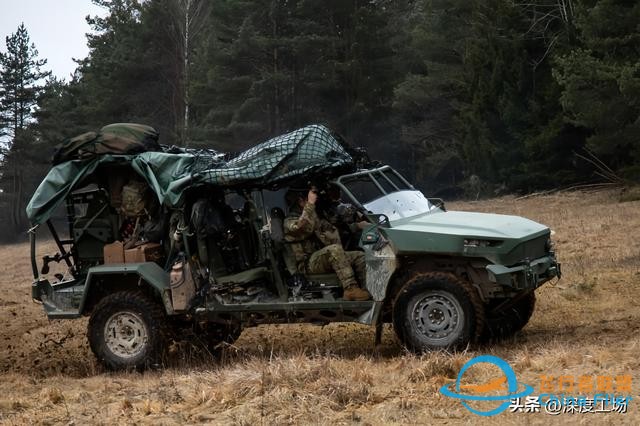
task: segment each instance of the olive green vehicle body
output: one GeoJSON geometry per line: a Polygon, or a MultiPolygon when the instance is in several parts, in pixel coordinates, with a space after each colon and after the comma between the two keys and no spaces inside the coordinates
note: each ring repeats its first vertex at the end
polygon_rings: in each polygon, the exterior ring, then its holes
{"type": "Polygon", "coordinates": [[[55,164],[34,194],[26,210],[30,221],[31,261],[34,278],[31,295],[51,319],[69,319],[90,315],[88,337],[93,352],[111,368],[141,367],[156,359],[166,332],[176,339],[191,331],[227,342],[238,336],[242,328],[264,324],[353,322],[374,325],[378,342],[383,323],[390,322],[406,347],[421,350],[463,347],[486,334],[505,335],[523,328],[534,310],[535,289],[561,274],[547,226],[517,216],[447,211],[442,200],[429,200],[389,166],[375,165],[324,126],[312,125],[261,143],[229,159],[217,152],[168,148],[128,155],[96,153],[55,164]],[[335,274],[302,275],[292,266],[281,224],[288,208],[284,195],[288,189],[307,190],[313,185],[325,188],[324,207],[316,209],[329,221],[334,207],[367,224],[359,233],[348,225],[341,236],[348,249],[363,251],[367,270],[365,286],[372,298],[366,301],[343,300],[343,291],[335,274]],[[153,262],[105,264],[104,247],[124,238],[128,217],[117,205],[113,177],[144,183],[153,195],[145,222],[160,223],[157,241],[162,255],[153,262]],[[58,253],[37,259],[36,232],[45,225],[57,245],[58,253]],[[171,274],[176,271],[192,271],[189,296],[172,286],[171,274]],[[200,211],[213,212],[231,219],[209,228],[202,226],[200,211]],[[66,263],[66,273],[49,274],[49,262],[66,263]],[[66,221],[52,219],[66,203],[66,221]]]}
{"type": "MultiPolygon", "coordinates": [[[[164,268],[153,262],[102,265],[98,258],[104,244],[114,240],[105,223],[111,216],[105,214],[97,229],[84,225],[78,230],[79,222],[70,222],[71,239],[59,242],[73,246],[75,261],[81,261],[86,252],[96,265],[77,269],[75,277],[53,281],[38,272],[35,231],[31,233],[32,262],[35,279],[32,286],[32,298],[43,305],[50,319],[68,319],[88,315],[101,297],[117,290],[141,288],[153,295],[163,306],[168,317],[190,321],[237,321],[244,327],[270,323],[293,323],[306,322],[320,324],[342,321],[351,321],[374,325],[389,321],[387,313],[396,293],[412,272],[423,271],[449,272],[470,281],[486,304],[493,299],[507,299],[523,292],[531,291],[560,274],[560,266],[557,262],[550,241],[551,231],[545,226],[521,217],[490,214],[448,211],[432,202],[429,211],[398,218],[392,218],[371,209],[360,201],[349,188],[348,180],[383,172],[396,174],[407,186],[404,190],[418,192],[388,166],[384,166],[335,177],[333,181],[351,201],[368,215],[372,224],[363,231],[359,244],[365,255],[367,278],[366,287],[373,297],[371,301],[344,301],[333,289],[338,288],[337,277],[332,274],[308,276],[309,281],[326,288],[317,292],[313,298],[296,295],[286,276],[273,260],[277,257],[271,244],[261,244],[260,263],[253,268],[230,276],[220,277],[221,282],[240,283],[260,278],[273,292],[274,298],[265,302],[225,303],[214,297],[195,299],[189,309],[178,311],[172,307],[168,265],[164,268]],[[103,236],[91,240],[93,246],[81,243],[86,234],[103,236]]],[[[269,222],[269,207],[264,202],[267,189],[253,188],[251,194],[257,210],[253,225],[259,231],[269,222]]],[[[383,195],[393,198],[394,192],[383,195]]]]}

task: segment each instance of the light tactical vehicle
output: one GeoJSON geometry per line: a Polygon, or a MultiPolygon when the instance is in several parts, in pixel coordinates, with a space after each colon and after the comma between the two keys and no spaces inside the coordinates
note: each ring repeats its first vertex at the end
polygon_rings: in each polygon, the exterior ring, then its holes
{"type": "Polygon", "coordinates": [[[110,369],[142,368],[161,362],[163,352],[172,340],[194,333],[213,345],[233,342],[245,327],[277,323],[306,323],[357,322],[375,326],[377,342],[384,323],[390,323],[404,346],[417,352],[443,348],[456,349],[480,340],[511,335],[525,326],[534,310],[535,289],[560,274],[548,227],[520,217],[446,210],[442,200],[427,198],[391,167],[372,163],[323,126],[307,126],[256,146],[231,158],[212,151],[159,148],[151,151],[123,154],[108,147],[108,131],[82,139],[84,145],[54,166],[35,193],[26,210],[31,221],[32,297],[43,306],[50,319],[69,319],[89,315],[88,338],[95,356],[110,369]],[[302,275],[295,272],[283,233],[283,219],[287,214],[286,189],[318,186],[326,206],[318,205],[319,214],[331,216],[343,231],[343,244],[363,251],[366,261],[366,283],[360,283],[372,294],[372,301],[343,301],[342,290],[335,274],[302,275]],[[58,246],[58,254],[44,256],[41,266],[36,256],[36,230],[45,224],[58,246]],[[354,215],[370,222],[359,236],[343,225],[354,220],[354,215]],[[66,212],[65,237],[53,217],[62,209],[66,212]],[[66,273],[49,274],[49,262],[62,262],[66,273]],[[131,202],[139,204],[139,212],[130,212],[131,202]]]}

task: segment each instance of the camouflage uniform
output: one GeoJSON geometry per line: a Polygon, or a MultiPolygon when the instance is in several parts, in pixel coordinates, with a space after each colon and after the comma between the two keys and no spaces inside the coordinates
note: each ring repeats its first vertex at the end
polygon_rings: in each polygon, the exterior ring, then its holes
{"type": "Polygon", "coordinates": [[[285,219],[284,224],[285,239],[289,244],[295,260],[298,273],[315,274],[335,271],[343,287],[357,286],[358,282],[365,284],[365,268],[364,253],[357,251],[344,251],[337,229],[327,221],[319,218],[313,204],[307,203],[302,211],[293,210],[290,216],[285,219]]]}

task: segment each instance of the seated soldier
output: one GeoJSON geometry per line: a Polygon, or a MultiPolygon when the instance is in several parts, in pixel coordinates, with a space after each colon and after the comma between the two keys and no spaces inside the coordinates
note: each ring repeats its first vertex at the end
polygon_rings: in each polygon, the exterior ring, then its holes
{"type": "Polygon", "coordinates": [[[353,205],[342,200],[340,188],[336,184],[332,184],[328,187],[326,200],[322,198],[323,203],[317,207],[321,217],[324,216],[329,222],[337,228],[344,250],[357,249],[362,231],[371,225],[353,205]]]}
{"type": "Polygon", "coordinates": [[[343,299],[356,301],[369,300],[371,296],[366,290],[358,287],[358,281],[363,285],[365,281],[365,268],[364,253],[357,251],[345,251],[340,243],[339,235],[335,227],[325,220],[321,220],[317,215],[315,205],[318,197],[315,189],[311,189],[305,198],[302,192],[290,190],[286,196],[290,209],[290,215],[284,220],[284,229],[285,239],[290,245],[294,254],[298,273],[306,274],[317,274],[335,271],[344,289],[343,299]],[[358,280],[357,282],[355,277],[357,273],[358,280]]]}

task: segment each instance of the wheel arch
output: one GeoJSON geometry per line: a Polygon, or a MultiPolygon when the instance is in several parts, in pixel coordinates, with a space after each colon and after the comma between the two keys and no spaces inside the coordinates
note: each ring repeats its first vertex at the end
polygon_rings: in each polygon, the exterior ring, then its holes
{"type": "Polygon", "coordinates": [[[472,272],[475,268],[471,265],[476,259],[460,258],[452,256],[424,255],[408,255],[399,258],[399,266],[389,280],[389,284],[386,290],[385,302],[385,306],[392,305],[398,294],[404,285],[415,275],[432,272],[445,272],[453,275],[470,283],[476,291],[481,299],[485,299],[483,292],[476,284],[476,280],[472,272]]]}
{"type": "Polygon", "coordinates": [[[91,313],[96,304],[105,296],[114,292],[137,289],[142,291],[162,304],[165,310],[166,314],[170,315],[174,313],[170,295],[169,274],[153,262],[138,263],[97,266],[89,269],[86,280],[83,294],[79,308],[79,312],[84,315],[91,313]]]}

